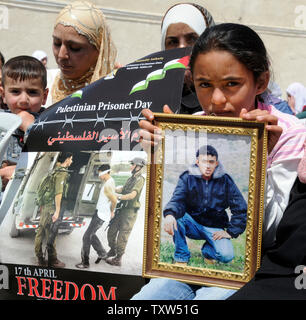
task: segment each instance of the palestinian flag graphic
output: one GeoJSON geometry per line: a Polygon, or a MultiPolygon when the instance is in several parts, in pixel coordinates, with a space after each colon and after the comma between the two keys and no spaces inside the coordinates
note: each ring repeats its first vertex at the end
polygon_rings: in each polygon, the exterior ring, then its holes
{"type": "Polygon", "coordinates": [[[132,88],[129,94],[130,95],[138,91],[145,90],[146,90],[148,86],[150,81],[157,80],[162,80],[165,76],[168,70],[182,68],[186,69],[188,65],[190,56],[186,56],[180,59],[175,59],[168,62],[164,65],[163,69],[159,69],[152,72],[147,75],[146,79],[135,84],[132,88]]]}
{"type": "Polygon", "coordinates": [[[81,100],[83,92],[82,90],[79,90],[71,94],[71,98],[80,98],[81,100]]]}

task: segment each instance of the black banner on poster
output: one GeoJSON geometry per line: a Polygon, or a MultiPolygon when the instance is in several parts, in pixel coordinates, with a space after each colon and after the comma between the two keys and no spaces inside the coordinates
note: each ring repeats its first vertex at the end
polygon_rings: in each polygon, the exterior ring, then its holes
{"type": "Polygon", "coordinates": [[[76,148],[80,150],[127,150],[133,150],[139,141],[138,128],[138,121],[143,118],[141,113],[142,109],[149,109],[155,112],[162,112],[163,105],[168,104],[175,112],[180,106],[184,72],[188,64],[188,55],[191,49],[183,48],[155,53],[129,64],[122,68],[74,93],[46,110],[35,123],[28,138],[26,151],[37,151],[72,150],[76,148]]]}

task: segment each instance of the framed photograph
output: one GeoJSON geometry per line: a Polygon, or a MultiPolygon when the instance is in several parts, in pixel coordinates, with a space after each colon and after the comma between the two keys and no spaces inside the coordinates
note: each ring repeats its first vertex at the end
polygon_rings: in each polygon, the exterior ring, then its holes
{"type": "Polygon", "coordinates": [[[267,133],[264,124],[256,121],[247,121],[237,118],[213,117],[207,116],[203,117],[186,115],[171,115],[155,113],[155,124],[161,129],[163,137],[162,141],[151,154],[151,160],[147,175],[147,194],[144,248],[143,276],[151,278],[170,278],[193,284],[224,287],[238,289],[250,280],[260,265],[266,161],[267,153],[267,133]]]}

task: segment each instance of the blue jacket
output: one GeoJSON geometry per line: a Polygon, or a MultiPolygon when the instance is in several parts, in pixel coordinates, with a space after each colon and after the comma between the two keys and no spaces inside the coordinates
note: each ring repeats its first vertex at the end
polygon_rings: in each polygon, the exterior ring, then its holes
{"type": "Polygon", "coordinates": [[[190,214],[193,219],[200,224],[208,227],[223,228],[234,238],[238,237],[246,229],[247,211],[247,204],[238,188],[232,178],[226,173],[220,161],[209,181],[202,178],[201,173],[197,165],[192,166],[181,174],[178,182],[171,199],[164,209],[164,216],[171,214],[177,219],[183,217],[185,213],[190,214]],[[231,214],[230,220],[225,210],[229,207],[231,214]]]}

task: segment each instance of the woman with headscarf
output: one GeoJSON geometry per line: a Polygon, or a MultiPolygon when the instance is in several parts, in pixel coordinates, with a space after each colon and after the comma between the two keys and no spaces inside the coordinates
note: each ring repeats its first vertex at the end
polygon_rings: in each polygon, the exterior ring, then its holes
{"type": "MultiPolygon", "coordinates": [[[[192,47],[195,42],[206,28],[214,25],[214,21],[212,16],[206,9],[199,5],[192,3],[179,3],[169,8],[162,19],[161,30],[161,46],[162,50],[187,47],[192,47]]],[[[184,85],[182,95],[181,107],[178,113],[187,114],[192,114],[202,110],[197,99],[189,70],[185,71],[184,85]]]]}
{"type": "Polygon", "coordinates": [[[112,39],[102,11],[89,1],[74,1],[63,9],[58,15],[54,26],[53,37],[53,50],[54,56],[60,70],[54,79],[51,91],[52,105],[81,88],[97,80],[110,73],[114,67],[116,56],[116,49],[112,39]]]}
{"type": "Polygon", "coordinates": [[[306,105],[306,89],[301,83],[295,82],[288,86],[287,90],[286,90],[288,98],[288,103],[292,110],[296,115],[304,111],[303,110],[303,109],[306,105]]]}

